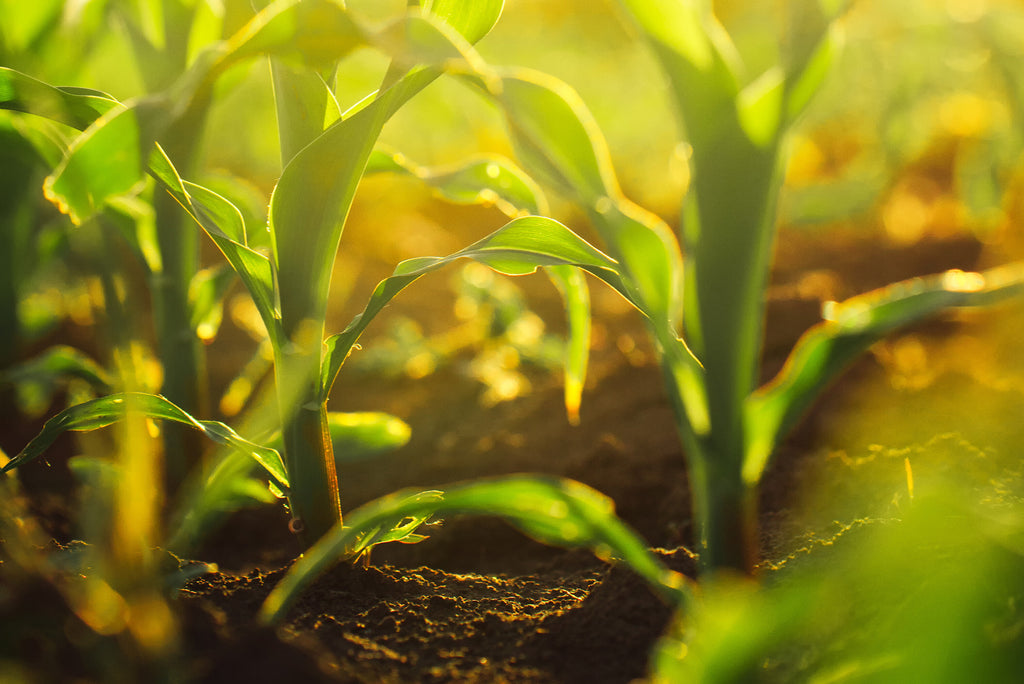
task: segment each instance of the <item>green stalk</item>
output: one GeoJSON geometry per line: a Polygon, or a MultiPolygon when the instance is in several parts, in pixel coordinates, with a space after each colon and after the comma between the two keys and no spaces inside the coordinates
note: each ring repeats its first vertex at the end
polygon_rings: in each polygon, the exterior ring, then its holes
{"type": "MultiPolygon", "coordinates": [[[[199,270],[199,233],[184,222],[189,220],[173,197],[168,193],[157,191],[153,204],[156,217],[157,238],[162,262],[161,272],[152,274],[151,284],[158,349],[164,369],[162,395],[192,415],[207,415],[208,394],[205,353],[201,342],[193,329],[189,289],[192,279],[199,270]]],[[[209,99],[200,95],[186,114],[170,128],[166,137],[165,152],[187,176],[194,175],[200,135],[205,123],[209,99]]],[[[201,437],[192,431],[174,428],[165,430],[164,440],[167,486],[170,493],[176,492],[188,473],[199,462],[201,454],[201,437]]]]}
{"type": "MultiPolygon", "coordinates": [[[[284,458],[290,481],[289,504],[292,515],[292,530],[299,534],[304,544],[310,545],[343,520],[335,460],[327,422],[326,404],[322,396],[320,380],[326,313],[322,305],[318,284],[307,277],[308,273],[281,273],[279,282],[284,343],[275,345],[275,374],[282,429],[284,458]]],[[[282,166],[286,166],[302,149],[322,133],[328,99],[327,87],[319,74],[309,70],[296,70],[280,60],[270,59],[278,121],[282,166]]],[[[333,70],[328,70],[328,76],[333,79],[333,70]]]]}
{"type": "Polygon", "coordinates": [[[20,298],[20,285],[23,281],[24,271],[31,260],[26,261],[32,227],[32,216],[35,198],[32,193],[34,184],[38,193],[38,176],[36,156],[31,144],[4,122],[0,122],[0,225],[3,229],[4,249],[0,249],[0,368],[14,362],[21,339],[21,326],[18,310],[20,298]]]}
{"type": "Polygon", "coordinates": [[[320,351],[324,327],[309,325],[309,344],[303,345],[289,342],[275,351],[275,367],[279,407],[282,423],[283,451],[290,484],[289,503],[292,515],[292,530],[300,535],[304,543],[310,545],[334,526],[342,523],[342,511],[332,443],[328,427],[326,405],[320,398],[319,370],[321,361],[320,351]]]}
{"type": "Polygon", "coordinates": [[[723,159],[694,160],[693,201],[686,213],[689,226],[697,226],[700,236],[689,263],[695,304],[683,311],[686,331],[700,330],[698,353],[704,367],[711,432],[689,459],[689,466],[696,518],[701,530],[702,559],[706,568],[725,568],[753,576],[757,553],[757,485],[745,483],[741,474],[748,442],[744,422],[744,402],[757,386],[767,283],[774,242],[778,157],[774,143],[766,149],[741,144],[742,152],[735,157],[736,164],[722,163],[723,159]],[[733,202],[723,200],[729,182],[744,192],[733,202]],[[742,174],[737,172],[740,158],[749,160],[742,174]]]}

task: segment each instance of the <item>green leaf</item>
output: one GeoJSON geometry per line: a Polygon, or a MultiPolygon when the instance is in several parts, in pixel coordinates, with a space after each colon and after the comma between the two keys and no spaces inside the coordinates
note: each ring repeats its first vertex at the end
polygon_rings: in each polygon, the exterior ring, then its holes
{"type": "MultiPolygon", "coordinates": [[[[618,188],[605,140],[584,103],[572,89],[556,79],[524,71],[504,72],[500,94],[493,96],[506,111],[514,143],[529,172],[546,181],[583,206],[617,263],[626,297],[648,317],[649,325],[676,382],[686,398],[685,410],[694,427],[703,431],[708,422],[702,366],[678,335],[683,299],[683,258],[672,230],[661,219],[626,199],[618,188]]],[[[570,417],[574,417],[574,394],[585,365],[582,336],[571,340],[575,348],[570,357],[571,364],[565,391],[570,417]]],[[[566,306],[581,307],[580,301],[566,306]]]]}
{"type": "MultiPolygon", "coordinates": [[[[596,123],[577,93],[562,82],[539,72],[524,70],[501,71],[501,89],[492,96],[505,111],[517,155],[530,174],[544,184],[588,207],[596,206],[603,198],[619,199],[621,195],[614,173],[607,144],[596,123]]],[[[476,78],[475,83],[486,88],[486,84],[476,78]]]]}
{"type": "Polygon", "coordinates": [[[802,113],[820,88],[834,61],[841,46],[841,34],[836,24],[836,18],[846,9],[847,1],[840,0],[840,8],[825,9],[821,0],[801,0],[788,5],[788,39],[784,44],[785,51],[783,68],[786,74],[786,114],[788,121],[794,121],[802,113]]]}
{"type": "Polygon", "coordinates": [[[567,265],[581,268],[606,282],[629,300],[630,296],[620,276],[616,262],[593,247],[566,227],[554,220],[542,217],[525,217],[512,221],[482,240],[446,257],[420,257],[401,262],[390,277],[379,283],[364,310],[353,319],[344,331],[328,339],[322,377],[323,397],[327,396],[341,366],[362,332],[391,299],[419,277],[461,258],[470,258],[506,275],[522,275],[533,273],[538,267],[567,265]]]}
{"type": "Polygon", "coordinates": [[[98,91],[81,88],[56,88],[20,72],[4,67],[0,67],[0,109],[5,109],[22,112],[49,119],[82,131],[90,126],[96,119],[113,109],[124,107],[112,97],[98,91]]]}
{"type": "MultiPolygon", "coordinates": [[[[529,176],[507,159],[496,156],[488,156],[468,161],[447,169],[430,169],[411,162],[401,154],[376,148],[367,164],[367,173],[393,172],[415,177],[432,187],[447,201],[464,204],[493,204],[507,215],[514,218],[526,214],[547,214],[547,202],[540,189],[529,176]]],[[[588,362],[590,342],[590,315],[589,292],[583,274],[571,267],[553,266],[544,269],[563,298],[568,320],[568,342],[565,364],[565,403],[570,422],[577,424],[588,362]]]]}
{"type": "Polygon", "coordinates": [[[262,11],[225,44],[219,52],[214,74],[218,75],[230,65],[264,54],[301,59],[314,68],[329,66],[363,44],[366,40],[363,29],[357,25],[342,3],[335,0],[278,0],[262,11]]]}
{"type": "Polygon", "coordinates": [[[133,392],[113,394],[70,407],[61,412],[46,422],[41,432],[16,456],[1,469],[0,474],[38,457],[65,431],[89,431],[108,426],[124,419],[127,410],[136,411],[149,418],[177,422],[190,426],[217,443],[227,445],[249,455],[258,463],[283,487],[288,487],[288,479],[278,452],[243,439],[229,427],[217,421],[199,421],[160,395],[133,392]]]}
{"type": "Polygon", "coordinates": [[[41,413],[48,410],[58,390],[66,386],[69,380],[75,379],[86,382],[95,394],[105,394],[112,391],[112,382],[108,373],[88,355],[72,347],[60,345],[48,349],[38,356],[0,372],[0,384],[10,384],[17,388],[23,409],[29,413],[41,413]]]}
{"type": "Polygon", "coordinates": [[[150,169],[154,176],[211,238],[240,277],[250,294],[272,339],[276,342],[281,340],[280,311],[271,263],[268,257],[247,246],[248,241],[247,230],[242,215],[232,203],[205,187],[182,181],[173,166],[158,146],[150,158],[150,169]]]}
{"type": "Polygon", "coordinates": [[[353,462],[369,458],[398,449],[408,443],[411,435],[411,429],[404,421],[387,413],[373,412],[358,412],[352,413],[328,412],[327,419],[335,457],[338,462],[353,462]]]}
{"type": "Polygon", "coordinates": [[[377,147],[371,154],[366,169],[366,175],[389,172],[417,178],[432,188],[445,200],[459,204],[492,204],[511,218],[527,214],[543,215],[547,213],[545,199],[541,190],[529,176],[508,159],[495,155],[486,155],[443,168],[430,168],[416,164],[400,153],[377,147]]]}
{"type": "Polygon", "coordinates": [[[502,11],[504,4],[504,0],[422,0],[421,5],[423,11],[439,18],[449,25],[471,43],[475,43],[485,36],[496,23],[502,11]]]}
{"type": "Polygon", "coordinates": [[[188,482],[186,489],[180,497],[170,527],[170,532],[166,547],[178,554],[190,554],[222,519],[229,514],[242,508],[261,503],[274,503],[277,499],[265,482],[251,476],[256,465],[249,456],[239,451],[228,449],[219,452],[215,457],[214,466],[205,469],[188,482]]]}
{"type": "Polygon", "coordinates": [[[824,312],[825,320],[811,328],[800,338],[779,374],[768,384],[750,396],[744,409],[749,442],[743,465],[743,476],[747,482],[756,482],[765,468],[777,442],[795,423],[806,409],[832,380],[855,358],[887,334],[939,312],[953,308],[985,306],[1024,292],[1024,263],[1015,263],[979,273],[951,270],[941,274],[902,281],[839,303],[829,303],[824,312]]]}
{"type": "MultiPolygon", "coordinates": [[[[325,315],[328,290],[334,260],[352,199],[383,125],[399,107],[437,76],[419,72],[400,80],[382,93],[371,103],[330,127],[297,154],[285,168],[271,199],[269,223],[271,228],[284,329],[291,330],[307,321],[322,322],[325,315]]],[[[462,59],[468,63],[479,62],[468,43],[449,28],[426,16],[411,14],[380,31],[377,38],[391,50],[401,52],[403,60],[432,62],[462,59]]]]}
{"type": "Polygon", "coordinates": [[[580,269],[567,266],[547,266],[545,271],[560,293],[566,309],[568,329],[567,343],[564,366],[564,401],[569,422],[574,425],[578,425],[580,421],[579,415],[585,381],[588,367],[591,338],[591,319],[589,290],[583,273],[580,269]]]}
{"type": "Polygon", "coordinates": [[[326,80],[317,71],[297,68],[278,58],[271,58],[271,68],[280,144],[281,163],[284,167],[300,150],[323,132],[328,98],[332,96],[326,80]]]}
{"type": "Polygon", "coordinates": [[[601,558],[623,560],[669,602],[675,604],[686,596],[685,578],[660,564],[638,536],[616,516],[610,499],[577,481],[544,477],[509,476],[452,486],[443,492],[397,492],[362,506],[348,516],[348,526],[334,528],[295,563],[267,598],[260,612],[260,620],[267,625],[280,620],[300,592],[321,573],[340,560],[360,553],[365,533],[389,528],[407,519],[425,519],[433,515],[476,514],[501,517],[535,539],[553,545],[590,548],[601,558]]]}
{"type": "Polygon", "coordinates": [[[528,172],[585,208],[613,257],[619,262],[626,284],[633,289],[630,297],[651,320],[666,320],[674,330],[682,309],[682,257],[671,229],[657,217],[629,201],[621,193],[612,165],[606,141],[589,111],[576,92],[564,83],[546,75],[524,70],[502,71],[502,88],[494,98],[506,112],[510,132],[518,154],[528,172]]]}
{"type": "Polygon", "coordinates": [[[207,342],[212,341],[217,334],[223,318],[224,298],[235,280],[235,273],[224,264],[217,267],[202,269],[192,279],[189,286],[189,301],[192,309],[191,326],[199,338],[207,342]]]}
{"type": "Polygon", "coordinates": [[[691,182],[683,210],[682,231],[686,261],[682,327],[688,344],[702,365],[711,443],[708,449],[738,468],[743,403],[756,386],[763,324],[764,290],[767,281],[775,232],[775,213],[781,179],[779,144],[785,130],[785,82],[775,70],[741,90],[737,76],[741,67],[728,36],[712,15],[710,3],[668,0],[622,0],[645,34],[668,76],[683,129],[691,147],[691,182]]]}
{"type": "Polygon", "coordinates": [[[649,42],[668,76],[687,135],[694,148],[709,146],[729,135],[736,118],[736,100],[739,90],[737,75],[742,69],[734,48],[728,36],[712,15],[710,3],[691,0],[620,0],[622,4],[632,16],[649,42]]]}
{"type": "Polygon", "coordinates": [[[140,104],[126,109],[112,110],[98,119],[80,136],[74,140],[65,159],[46,180],[44,186],[44,194],[51,201],[77,225],[100,211],[110,199],[122,195],[135,194],[143,187],[146,162],[155,140],[154,134],[162,127],[164,118],[159,109],[140,104]]]}

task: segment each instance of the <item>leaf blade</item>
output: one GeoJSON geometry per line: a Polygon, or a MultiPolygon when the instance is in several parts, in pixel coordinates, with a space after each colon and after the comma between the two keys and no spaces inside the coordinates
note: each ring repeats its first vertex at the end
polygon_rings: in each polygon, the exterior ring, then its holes
{"type": "Polygon", "coordinates": [[[511,476],[470,482],[448,488],[443,492],[398,492],[369,503],[348,515],[349,527],[336,527],[296,563],[268,597],[260,611],[260,620],[267,625],[281,619],[299,592],[320,573],[339,560],[359,552],[360,535],[406,517],[424,518],[438,514],[470,513],[502,517],[528,535],[548,544],[592,548],[599,556],[620,558],[645,579],[672,604],[686,597],[685,578],[661,565],[638,537],[614,513],[610,499],[578,482],[547,477],[511,476]]]}
{"type": "Polygon", "coordinates": [[[287,487],[288,480],[280,456],[276,451],[243,439],[228,426],[220,422],[198,420],[162,396],[137,392],[113,394],[69,407],[46,422],[42,430],[12,459],[1,469],[0,473],[6,472],[38,457],[54,442],[59,435],[67,431],[89,431],[111,425],[125,418],[126,406],[150,418],[177,422],[193,428],[217,443],[230,446],[249,455],[266,470],[280,485],[287,487]]]}
{"type": "Polygon", "coordinates": [[[954,270],[931,276],[902,281],[831,306],[826,320],[812,327],[798,341],[778,375],[769,383],[752,394],[744,408],[749,440],[743,466],[743,476],[748,481],[755,481],[766,466],[776,443],[827,385],[857,356],[881,338],[895,330],[947,309],[985,306],[1024,292],[1024,263],[1014,263],[977,274],[954,270]]]}
{"type": "Polygon", "coordinates": [[[630,295],[622,281],[616,262],[593,247],[557,221],[543,217],[530,216],[515,219],[485,238],[464,249],[444,257],[420,257],[401,262],[390,277],[379,283],[362,313],[358,314],[343,331],[328,339],[321,381],[323,396],[326,397],[342,364],[363,331],[392,298],[421,276],[462,258],[470,258],[506,275],[526,275],[543,266],[575,266],[593,274],[610,285],[631,302],[630,295]]]}

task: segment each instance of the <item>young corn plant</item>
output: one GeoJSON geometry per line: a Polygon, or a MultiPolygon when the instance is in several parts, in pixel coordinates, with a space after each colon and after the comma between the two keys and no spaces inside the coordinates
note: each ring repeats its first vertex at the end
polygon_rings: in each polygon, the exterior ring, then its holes
{"type": "MultiPolygon", "coordinates": [[[[328,284],[345,219],[359,180],[365,172],[400,172],[420,177],[451,200],[494,203],[508,210],[538,212],[542,206],[531,184],[514,168],[497,159],[483,158],[444,172],[433,173],[373,148],[384,124],[398,108],[441,73],[441,67],[479,71],[470,43],[486,33],[499,15],[502,3],[430,2],[381,27],[367,28],[339,3],[326,0],[285,0],[269,5],[231,39],[214,45],[168,91],[123,104],[99,92],[51,87],[14,70],[0,69],[4,108],[36,114],[83,131],[47,184],[49,194],[66,212],[86,217],[131,191],[146,170],[215,242],[249,291],[268,332],[276,366],[278,421],[254,420],[261,426],[278,422],[284,459],[277,450],[245,440],[224,424],[198,420],[164,397],[133,392],[110,395],[62,411],[5,469],[37,457],[61,431],[97,428],[119,420],[126,402],[149,417],[187,424],[215,441],[247,453],[267,469],[278,489],[286,491],[296,526],[309,544],[342,520],[329,417],[325,405],[334,378],[352,344],[339,351],[323,342],[328,284]],[[268,224],[270,255],[258,248],[263,231],[248,231],[239,209],[211,190],[182,180],[157,139],[195,99],[205,97],[218,76],[234,63],[263,54],[283,57],[272,63],[285,168],[270,203],[268,224]],[[394,57],[382,88],[324,130],[331,98],[327,85],[338,60],[364,44],[383,50],[394,57]]],[[[568,268],[566,259],[542,260],[570,303],[570,327],[574,331],[567,386],[567,406],[578,406],[586,355],[586,293],[579,275],[568,268]]],[[[198,501],[215,490],[229,497],[233,478],[245,469],[236,456],[201,476],[199,485],[188,492],[191,512],[203,508],[198,501]]],[[[177,539],[195,539],[196,516],[184,513],[177,539]]]]}
{"type": "Polygon", "coordinates": [[[987,305],[1024,289],[1024,266],[1015,263],[980,273],[953,271],[902,282],[824,307],[822,321],[803,334],[776,378],[758,388],[765,298],[776,226],[776,210],[786,158],[787,135],[822,83],[840,40],[835,21],[844,3],[809,0],[788,4],[790,32],[781,63],[748,84],[742,83],[740,61],[728,35],[712,14],[711,3],[692,0],[622,0],[623,9],[632,17],[665,70],[689,146],[691,183],[683,205],[679,242],[665,222],[626,199],[619,188],[603,136],[579,96],[565,84],[543,74],[521,70],[500,71],[500,88],[468,75],[505,112],[513,144],[526,171],[585,210],[613,260],[607,272],[591,271],[623,293],[643,314],[656,347],[688,467],[703,569],[755,574],[758,537],[756,515],[758,485],[775,448],[804,411],[848,363],[888,333],[949,308],[987,305]]]}
{"type": "MultiPolygon", "coordinates": [[[[114,394],[69,408],[48,422],[41,433],[4,470],[36,457],[64,430],[88,430],[124,420],[128,404],[135,415],[183,423],[259,462],[288,496],[291,510],[307,541],[322,539],[265,606],[263,619],[274,621],[305,582],[338,557],[357,557],[379,542],[421,540],[415,529],[429,516],[454,512],[499,514],[541,540],[571,546],[590,546],[599,556],[624,558],[672,602],[678,601],[684,582],[678,574],[667,571],[611,511],[611,501],[577,483],[543,478],[516,477],[457,486],[447,492],[401,493],[367,505],[343,526],[325,402],[338,371],[364,329],[388,301],[412,281],[459,258],[471,258],[513,276],[545,268],[566,299],[571,337],[567,362],[566,404],[571,418],[577,410],[585,371],[590,318],[585,285],[577,268],[597,273],[628,295],[614,273],[614,262],[553,220],[521,215],[492,235],[449,257],[412,259],[378,287],[365,310],[341,333],[322,343],[328,280],[347,211],[359,179],[365,172],[399,172],[419,177],[452,201],[491,203],[515,215],[541,212],[545,204],[533,183],[514,167],[496,158],[482,158],[441,173],[417,167],[398,155],[373,150],[377,135],[391,114],[445,69],[475,73],[484,83],[491,77],[467,41],[481,37],[497,18],[502,3],[431,2],[381,29],[365,29],[336,2],[288,2],[272,4],[230,41],[216,48],[177,83],[165,100],[150,98],[124,106],[99,93],[52,88],[16,72],[1,70],[7,108],[37,113],[85,130],[49,185],[68,210],[91,211],[130,189],[144,167],[214,240],[249,290],[267,328],[274,349],[284,460],[274,449],[248,441],[221,423],[198,420],[162,397],[135,392],[114,394]],[[273,63],[285,168],[269,209],[270,257],[254,248],[239,210],[209,189],[182,180],[160,146],[151,147],[167,123],[166,101],[176,112],[232,62],[253,54],[279,54],[295,46],[313,63],[317,73],[300,70],[294,61],[273,63]],[[337,58],[362,43],[381,47],[396,57],[380,91],[323,131],[328,99],[324,85],[337,58]],[[99,170],[104,152],[108,157],[93,185],[81,187],[86,170],[99,170]]],[[[200,511],[205,493],[216,503],[239,496],[235,478],[245,465],[233,456],[203,475],[188,508],[200,511]]],[[[193,538],[196,516],[185,516],[175,538],[193,538]]]]}

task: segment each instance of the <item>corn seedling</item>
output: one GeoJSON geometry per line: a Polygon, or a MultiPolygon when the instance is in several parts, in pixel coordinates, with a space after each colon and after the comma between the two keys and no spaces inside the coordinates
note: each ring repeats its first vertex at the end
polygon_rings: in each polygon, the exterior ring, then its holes
{"type": "MultiPolygon", "coordinates": [[[[398,155],[373,150],[378,133],[394,111],[442,72],[440,66],[475,71],[479,60],[466,40],[482,37],[497,18],[502,3],[432,3],[380,28],[365,28],[337,2],[290,2],[271,4],[231,39],[210,47],[168,91],[123,104],[99,92],[49,86],[13,70],[2,69],[4,108],[40,115],[83,131],[46,186],[64,211],[79,217],[91,215],[135,187],[145,169],[214,240],[251,294],[274,347],[283,460],[276,450],[247,441],[223,424],[198,420],[164,397],[133,392],[110,395],[70,408],[51,420],[36,439],[9,463],[7,469],[38,456],[61,431],[93,429],[119,420],[126,402],[151,418],[182,423],[255,458],[270,474],[276,488],[287,493],[296,524],[310,543],[342,520],[326,400],[337,372],[360,332],[387,300],[376,296],[370,310],[344,333],[322,344],[329,278],[345,218],[357,184],[364,172],[398,172],[417,176],[454,201],[490,202],[515,213],[540,211],[542,201],[523,174],[499,159],[483,158],[444,172],[432,172],[408,163],[398,155]],[[268,219],[270,256],[257,249],[260,231],[249,231],[237,209],[219,194],[181,179],[162,147],[154,145],[170,124],[208,93],[218,75],[238,61],[263,54],[284,55],[291,61],[273,63],[285,169],[271,200],[268,219]],[[329,92],[323,84],[337,60],[363,44],[376,47],[395,57],[381,90],[324,130],[309,123],[325,120],[329,92]],[[295,53],[312,63],[316,72],[301,71],[295,53]]],[[[564,254],[545,253],[547,219],[514,220],[501,235],[524,235],[508,247],[472,248],[460,255],[515,262],[514,272],[528,272],[545,265],[570,302],[570,328],[574,331],[567,385],[567,404],[571,413],[579,401],[587,333],[586,298],[580,277],[567,267],[598,252],[578,240],[562,246],[564,254]],[[515,261],[516,252],[534,249],[531,259],[515,261]]],[[[190,495],[193,501],[217,490],[228,497],[233,479],[245,467],[235,458],[216,467],[190,495]]],[[[450,260],[429,260],[404,278],[388,298],[421,274],[447,264],[450,260]]],[[[178,537],[191,540],[196,534],[188,528],[178,537]]],[[[195,527],[194,516],[185,515],[183,525],[195,527]]]]}
{"type": "Polygon", "coordinates": [[[756,507],[758,483],[778,443],[805,410],[850,361],[888,333],[948,308],[986,305],[1019,292],[1024,284],[1024,267],[1012,264],[980,273],[953,271],[899,283],[824,307],[823,321],[804,333],[776,378],[757,388],[765,301],[787,136],[825,78],[840,37],[834,21],[843,4],[811,1],[788,4],[791,34],[783,62],[748,84],[740,82],[740,60],[726,33],[712,15],[710,3],[681,0],[625,1],[621,4],[640,28],[665,70],[690,148],[690,186],[682,208],[681,248],[673,231],[661,219],[626,199],[619,188],[603,136],[579,96],[565,84],[543,74],[521,70],[500,72],[500,88],[467,75],[505,111],[513,143],[528,174],[584,208],[610,253],[603,269],[587,269],[625,295],[644,315],[658,354],[688,466],[704,568],[754,574],[757,550],[756,507]]]}

